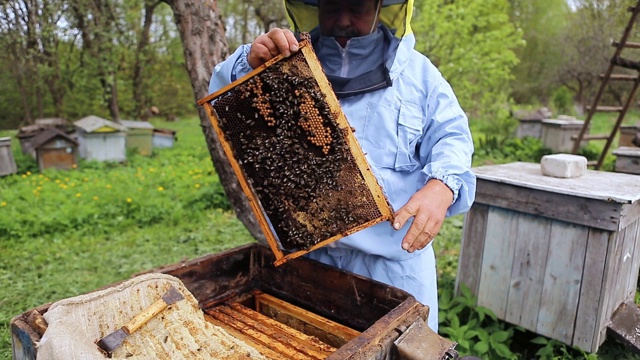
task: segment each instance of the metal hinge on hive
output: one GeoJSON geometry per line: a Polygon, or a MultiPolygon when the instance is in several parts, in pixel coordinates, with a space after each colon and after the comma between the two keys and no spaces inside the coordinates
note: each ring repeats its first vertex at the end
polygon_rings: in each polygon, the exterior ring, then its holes
{"type": "Polygon", "coordinates": [[[300,51],[289,57],[278,56],[226,87],[198,101],[205,108],[225,152],[276,258],[277,265],[326,245],[343,237],[393,217],[393,210],[371,170],[333,91],[308,40],[299,42],[300,51]]]}

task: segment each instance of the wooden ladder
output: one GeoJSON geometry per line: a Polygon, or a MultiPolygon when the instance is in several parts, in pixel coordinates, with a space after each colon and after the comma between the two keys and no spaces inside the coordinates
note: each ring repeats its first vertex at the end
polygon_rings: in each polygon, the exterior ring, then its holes
{"type": "Polygon", "coordinates": [[[627,59],[621,57],[622,50],[626,48],[640,49],[640,42],[629,42],[628,39],[637,20],[640,13],[640,1],[633,7],[629,7],[628,11],[632,14],[623,34],[619,42],[611,42],[616,49],[606,73],[600,75],[602,80],[601,85],[593,101],[591,106],[587,107],[588,112],[587,116],[579,133],[574,139],[572,151],[573,155],[577,153],[583,140],[607,140],[598,160],[589,162],[589,166],[593,166],[597,170],[601,168],[607,153],[611,146],[613,140],[618,132],[626,114],[628,109],[633,102],[637,90],[640,85],[640,62],[627,59]],[[609,81],[630,81],[634,83],[623,106],[606,106],[598,105],[609,81]],[[593,117],[596,112],[617,112],[618,116],[617,120],[613,128],[609,134],[592,135],[586,134],[593,117]],[[615,67],[621,67],[636,70],[638,74],[614,74],[615,67]]]}

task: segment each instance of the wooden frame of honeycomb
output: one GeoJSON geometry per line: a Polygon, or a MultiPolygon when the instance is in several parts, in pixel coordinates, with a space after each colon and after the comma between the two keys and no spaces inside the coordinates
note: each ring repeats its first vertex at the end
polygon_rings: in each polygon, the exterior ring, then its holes
{"type": "Polygon", "coordinates": [[[289,57],[278,56],[222,89],[199,100],[198,104],[204,106],[229,161],[275,256],[278,265],[380,222],[393,219],[393,210],[371,170],[309,41],[305,39],[299,43],[299,51],[289,57]]]}

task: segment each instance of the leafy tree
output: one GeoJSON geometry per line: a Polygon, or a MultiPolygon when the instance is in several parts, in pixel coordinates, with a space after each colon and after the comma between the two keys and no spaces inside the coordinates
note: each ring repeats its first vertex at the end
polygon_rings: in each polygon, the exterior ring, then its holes
{"type": "Polygon", "coordinates": [[[512,69],[519,62],[514,49],[523,45],[522,34],[510,21],[510,8],[507,0],[461,0],[457,1],[425,0],[416,4],[416,15],[412,25],[417,39],[417,49],[429,57],[452,85],[462,106],[472,117],[492,119],[496,131],[505,131],[501,120],[507,118],[512,69]]]}
{"type": "Polygon", "coordinates": [[[135,35],[136,33],[135,58],[133,64],[132,75],[132,95],[135,106],[133,113],[139,118],[147,119],[150,114],[148,108],[150,107],[149,103],[149,97],[145,92],[145,81],[146,69],[151,65],[152,55],[150,50],[151,34],[151,28],[153,24],[153,17],[155,9],[161,3],[156,0],[146,0],[141,4],[138,1],[134,2],[135,6],[130,10],[131,16],[133,21],[129,21],[126,23],[137,25],[141,23],[141,26],[133,26],[135,35]],[[142,17],[142,21],[135,21],[142,17]],[[142,5],[142,10],[139,6],[142,5]]]}
{"type": "Polygon", "coordinates": [[[143,89],[144,103],[158,107],[161,113],[169,119],[183,115],[192,115],[195,111],[194,98],[187,68],[180,35],[177,30],[174,21],[172,9],[166,4],[161,3],[154,12],[153,29],[147,54],[148,58],[148,66],[144,67],[143,78],[143,89]]]}
{"type": "Polygon", "coordinates": [[[254,38],[263,33],[267,32],[274,27],[286,27],[288,26],[282,1],[274,0],[240,0],[242,1],[224,2],[221,3],[221,12],[224,16],[226,25],[225,32],[229,45],[229,49],[234,49],[242,44],[251,42],[254,38]]]}
{"type": "MultiPolygon", "coordinates": [[[[195,101],[199,100],[208,95],[208,86],[213,68],[218,63],[229,56],[228,46],[224,33],[224,29],[216,0],[163,0],[171,7],[182,42],[183,50],[195,101]]],[[[223,148],[202,106],[198,106],[198,111],[200,122],[214,166],[227,195],[238,217],[254,237],[266,244],[266,240],[252,211],[248,199],[244,194],[229,162],[225,155],[223,148]]]]}
{"type": "Polygon", "coordinates": [[[42,117],[45,105],[44,101],[47,90],[53,101],[56,115],[63,116],[63,102],[65,91],[62,82],[58,57],[58,38],[65,30],[59,25],[64,4],[56,0],[11,0],[0,4],[0,43],[5,51],[0,55],[0,59],[11,73],[15,86],[14,90],[19,94],[25,121],[29,124],[36,117],[42,117]]]}
{"type": "Polygon", "coordinates": [[[514,69],[514,78],[512,82],[513,96],[516,102],[523,103],[546,103],[554,88],[558,87],[559,83],[557,76],[558,70],[564,63],[562,51],[562,44],[559,40],[569,29],[569,18],[572,14],[566,0],[539,0],[535,1],[521,0],[510,0],[512,11],[512,18],[516,26],[521,29],[526,46],[517,48],[515,52],[521,61],[514,69]]]}
{"type": "Polygon", "coordinates": [[[118,85],[117,76],[122,47],[118,46],[118,36],[122,30],[123,10],[116,0],[70,0],[70,7],[73,15],[70,19],[73,23],[74,27],[80,31],[83,54],[82,62],[84,66],[91,67],[103,90],[102,96],[108,107],[112,119],[120,120],[120,111],[118,101],[118,85]]]}
{"type": "MultiPolygon", "coordinates": [[[[625,0],[578,0],[573,1],[575,8],[565,33],[559,39],[560,43],[561,55],[565,62],[557,70],[556,75],[560,82],[574,93],[578,102],[586,105],[595,94],[600,85],[599,75],[605,72],[609,65],[610,60],[615,50],[611,45],[612,41],[619,41],[624,29],[630,18],[630,13],[626,12],[629,5],[634,5],[637,1],[625,0]]],[[[611,86],[608,93],[609,98],[620,101],[625,91],[624,83],[611,86]]],[[[624,73],[625,69],[619,69],[618,73],[624,73]]]]}

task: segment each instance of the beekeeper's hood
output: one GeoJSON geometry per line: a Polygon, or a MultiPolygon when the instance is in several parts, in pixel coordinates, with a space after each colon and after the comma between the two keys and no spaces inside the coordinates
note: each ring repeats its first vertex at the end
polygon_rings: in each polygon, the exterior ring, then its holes
{"type": "MultiPolygon", "coordinates": [[[[382,8],[380,14],[380,22],[394,33],[396,37],[401,38],[412,33],[410,25],[413,9],[413,0],[382,0],[382,8]]],[[[287,12],[287,16],[292,29],[297,32],[309,32],[313,29],[318,26],[318,0],[283,0],[287,12]]]]}

